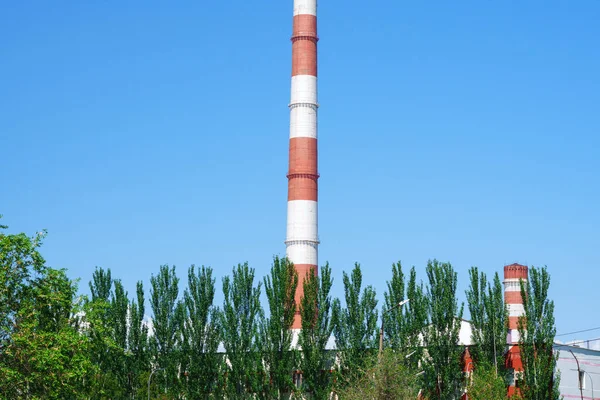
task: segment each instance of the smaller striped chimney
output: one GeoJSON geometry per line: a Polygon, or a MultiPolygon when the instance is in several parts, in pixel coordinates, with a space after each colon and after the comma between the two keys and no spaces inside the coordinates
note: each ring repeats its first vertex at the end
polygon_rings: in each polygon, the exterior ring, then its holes
{"type": "Polygon", "coordinates": [[[506,357],[506,366],[512,373],[510,377],[510,382],[508,390],[508,397],[512,396],[517,392],[516,383],[516,374],[523,371],[523,367],[518,344],[519,340],[518,323],[519,318],[525,315],[523,300],[521,295],[520,280],[527,282],[528,276],[528,267],[515,263],[504,267],[504,296],[505,304],[508,310],[508,330],[507,339],[508,351],[506,357]]]}

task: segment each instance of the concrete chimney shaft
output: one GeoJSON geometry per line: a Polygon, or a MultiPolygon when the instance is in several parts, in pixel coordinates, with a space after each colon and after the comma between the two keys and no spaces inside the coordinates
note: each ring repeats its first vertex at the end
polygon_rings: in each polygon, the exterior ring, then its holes
{"type": "MultiPolygon", "coordinates": [[[[298,306],[303,295],[302,284],[307,273],[317,273],[318,257],[318,195],[317,114],[318,105],[317,96],[317,0],[294,0],[294,7],[292,45],[292,67],[290,113],[290,129],[288,181],[288,197],[286,255],[294,264],[299,277],[299,281],[295,299],[298,306]]],[[[301,329],[300,309],[297,309],[292,329],[301,329]]]]}
{"type": "Polygon", "coordinates": [[[518,323],[519,318],[525,315],[523,301],[520,290],[520,279],[527,283],[528,277],[528,267],[517,263],[504,266],[504,296],[505,304],[508,310],[508,326],[507,339],[508,351],[506,354],[506,367],[512,372],[509,376],[508,396],[511,397],[519,392],[516,382],[523,370],[521,358],[520,348],[518,344],[519,340],[518,323]]]}

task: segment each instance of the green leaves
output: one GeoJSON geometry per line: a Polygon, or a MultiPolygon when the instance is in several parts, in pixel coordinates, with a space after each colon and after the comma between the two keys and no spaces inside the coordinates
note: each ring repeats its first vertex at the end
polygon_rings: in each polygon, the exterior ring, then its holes
{"type": "Polygon", "coordinates": [[[106,270],[96,267],[92,277],[92,281],[89,282],[90,291],[92,296],[92,301],[101,300],[105,301],[109,301],[109,299],[113,282],[110,269],[106,270]]]}
{"type": "Polygon", "coordinates": [[[350,276],[344,272],[343,277],[346,307],[342,308],[339,299],[335,300],[333,304],[334,335],[341,362],[339,369],[341,385],[348,383],[356,372],[363,369],[366,358],[377,351],[377,322],[378,316],[376,294],[373,287],[367,286],[361,294],[362,284],[362,272],[357,262],[350,276]]]}
{"type": "Polygon", "coordinates": [[[135,394],[145,386],[144,372],[149,370],[149,361],[150,357],[148,345],[148,326],[144,323],[145,299],[142,281],[138,281],[136,287],[136,299],[130,301],[129,305],[130,315],[127,338],[128,342],[126,353],[128,355],[127,359],[127,369],[129,392],[135,394]]]}
{"type": "MultiPolygon", "coordinates": [[[[21,309],[24,302],[31,298],[32,285],[36,274],[43,276],[46,272],[45,261],[38,250],[46,233],[42,232],[31,238],[22,233],[18,234],[8,234],[0,233],[0,349],[4,347],[9,340],[15,326],[15,319],[17,311],[21,309]]],[[[0,229],[6,229],[6,226],[1,226],[0,229]]]]}
{"type": "Polygon", "coordinates": [[[217,309],[213,304],[215,293],[215,280],[212,276],[213,272],[212,268],[201,267],[196,274],[195,266],[191,266],[188,272],[188,287],[184,293],[184,301],[186,312],[186,320],[184,326],[184,341],[182,345],[183,352],[181,362],[183,367],[189,372],[188,387],[188,394],[193,398],[200,398],[207,397],[210,393],[217,394],[220,388],[219,383],[221,372],[222,356],[217,353],[220,337],[221,327],[217,309]]]}
{"type": "MultiPolygon", "coordinates": [[[[23,234],[12,235],[1,232],[0,241],[0,398],[146,398],[146,381],[154,369],[153,392],[171,398],[282,398],[290,392],[302,392],[317,400],[325,400],[334,388],[343,398],[412,399],[418,387],[430,399],[458,398],[466,385],[460,364],[462,350],[458,337],[464,308],[457,300],[457,274],[449,263],[430,261],[427,266],[427,285],[417,281],[414,266],[407,278],[399,262],[393,265],[391,280],[387,282],[383,321],[387,351],[378,359],[378,304],[373,286],[363,287],[361,265],[356,264],[350,274],[343,273],[344,301],[332,300],[331,268],[325,264],[318,276],[312,273],[299,278],[290,260],[275,257],[269,275],[255,283],[255,270],[243,263],[234,267],[231,275],[222,278],[223,306],[221,311],[214,304],[216,291],[212,268],[189,268],[186,288],[181,295],[175,267],[161,266],[157,276],[151,276],[150,303],[153,316],[151,326],[145,320],[145,297],[143,284],[138,281],[134,298],[130,300],[122,282],[113,278],[110,270],[96,269],[90,283],[91,300],[81,303],[76,287],[63,270],[48,268],[38,250],[45,232],[30,238],[23,234]],[[303,387],[294,388],[291,373],[299,368],[303,375],[303,387]],[[302,317],[301,331],[293,333],[291,329],[297,311],[302,317]],[[335,353],[325,348],[333,333],[337,349],[335,353]],[[262,283],[269,315],[265,317],[261,303],[262,283]],[[335,385],[329,372],[339,360],[335,385]],[[302,284],[304,297],[295,298],[297,284],[302,284]],[[394,307],[405,298],[411,301],[401,307],[394,307]],[[291,344],[297,333],[299,346],[291,344]]],[[[525,315],[519,322],[521,355],[524,367],[521,386],[525,399],[558,399],[558,379],[553,375],[557,356],[551,351],[555,334],[554,304],[548,297],[550,278],[546,269],[531,268],[530,280],[521,286],[525,315]]],[[[471,283],[466,295],[473,325],[475,371],[470,387],[470,398],[495,399],[504,396],[501,362],[497,375],[493,364],[503,353],[507,318],[502,285],[497,273],[491,282],[475,267],[468,271],[471,283]]]]}
{"type": "Polygon", "coordinates": [[[558,390],[559,380],[554,374],[558,355],[553,352],[553,346],[556,330],[554,316],[554,302],[548,298],[548,291],[550,283],[550,277],[546,267],[539,269],[532,267],[529,271],[529,280],[525,282],[520,282],[523,305],[525,313],[524,317],[520,317],[518,322],[519,344],[521,351],[521,358],[523,365],[523,376],[522,395],[526,400],[543,399],[559,399],[560,395],[558,390]]]}
{"type": "Polygon", "coordinates": [[[461,358],[462,349],[458,346],[459,340],[459,334],[464,305],[459,308],[456,295],[457,285],[457,275],[450,263],[442,263],[435,260],[429,261],[426,269],[429,282],[427,293],[429,300],[429,323],[424,333],[424,343],[427,348],[428,357],[425,358],[424,368],[425,374],[422,382],[425,387],[429,398],[447,399],[456,397],[459,393],[462,385],[461,358]]]}
{"type": "Polygon", "coordinates": [[[468,398],[472,400],[504,400],[507,398],[506,394],[507,392],[506,383],[502,375],[496,373],[495,366],[483,361],[475,365],[475,369],[472,373],[468,388],[468,398]]]}
{"type": "Polygon", "coordinates": [[[44,233],[30,239],[24,234],[11,235],[0,234],[0,383],[0,398],[45,398],[52,399],[81,397],[90,393],[94,386],[90,383],[97,370],[88,357],[89,342],[78,330],[79,302],[74,298],[78,288],[66,275],[65,271],[47,267],[38,251],[44,233]]]}
{"type": "Polygon", "coordinates": [[[470,350],[475,363],[484,363],[494,366],[494,371],[498,370],[499,375],[504,375],[504,365],[502,359],[506,346],[506,330],[508,315],[503,299],[504,291],[498,273],[495,274],[493,284],[488,283],[485,273],[479,272],[477,267],[473,267],[469,270],[470,286],[466,293],[472,324],[472,340],[474,344],[470,350]]]}
{"type": "Polygon", "coordinates": [[[178,300],[179,290],[179,279],[176,275],[174,265],[171,269],[166,265],[162,265],[157,276],[151,276],[150,303],[153,313],[153,334],[151,338],[151,346],[157,367],[164,369],[159,373],[166,385],[167,393],[178,385],[178,371],[177,352],[182,340],[182,328],[185,318],[185,310],[183,304],[178,300]]]}
{"type": "Polygon", "coordinates": [[[299,343],[301,350],[300,368],[303,373],[303,380],[305,391],[311,394],[315,400],[324,400],[329,398],[331,385],[329,369],[332,365],[332,355],[325,350],[334,328],[331,317],[332,301],[330,293],[332,285],[331,269],[327,263],[320,271],[318,276],[310,273],[304,278],[303,287],[304,295],[301,300],[300,309],[302,320],[302,328],[299,335],[299,343]]]}
{"type": "Polygon", "coordinates": [[[421,334],[427,322],[428,310],[428,302],[424,292],[422,283],[417,284],[415,267],[411,269],[408,283],[405,287],[405,280],[400,261],[392,266],[392,280],[387,282],[388,291],[384,293],[385,303],[384,314],[382,315],[384,330],[384,344],[395,350],[400,350],[414,353],[404,361],[415,367],[422,356],[421,334]],[[397,305],[406,298],[410,301],[401,307],[397,305]]]}
{"type": "Polygon", "coordinates": [[[262,314],[260,302],[261,283],[254,287],[255,270],[246,263],[233,268],[233,277],[226,276],[223,280],[224,301],[221,316],[221,321],[223,345],[229,362],[226,367],[227,375],[227,396],[233,398],[239,398],[251,392],[260,392],[264,387],[267,378],[264,373],[259,352],[259,325],[262,314]]]}
{"type": "Polygon", "coordinates": [[[269,390],[271,398],[279,399],[287,393],[293,390],[292,371],[296,369],[296,351],[291,347],[292,341],[292,326],[296,309],[295,295],[298,282],[298,276],[292,263],[286,258],[275,257],[271,268],[270,275],[264,278],[265,289],[270,313],[269,318],[261,320],[261,350],[266,368],[266,372],[270,378],[269,390]]]}
{"type": "Polygon", "coordinates": [[[472,352],[474,359],[478,361],[482,358],[480,354],[484,342],[483,337],[483,329],[485,325],[485,308],[484,299],[486,292],[486,275],[482,272],[480,275],[477,267],[473,267],[469,270],[470,286],[466,293],[468,307],[470,312],[471,320],[473,328],[472,335],[472,340],[476,346],[472,352]]]}
{"type": "Polygon", "coordinates": [[[90,360],[104,372],[96,380],[100,388],[98,392],[107,397],[125,397],[130,396],[137,392],[142,385],[140,376],[148,366],[148,355],[147,327],[142,323],[144,312],[144,295],[142,283],[138,282],[136,291],[137,301],[129,301],[128,296],[120,280],[113,280],[110,269],[106,270],[97,267],[89,284],[92,300],[85,304],[85,332],[90,340],[90,360]]]}
{"type": "Polygon", "coordinates": [[[413,371],[406,366],[404,362],[405,358],[403,353],[388,349],[383,352],[382,357],[376,357],[372,355],[366,360],[364,369],[360,371],[359,378],[355,381],[351,382],[349,386],[341,390],[339,394],[339,399],[350,400],[364,400],[368,399],[385,400],[412,400],[417,399],[419,388],[417,380],[413,371]]]}

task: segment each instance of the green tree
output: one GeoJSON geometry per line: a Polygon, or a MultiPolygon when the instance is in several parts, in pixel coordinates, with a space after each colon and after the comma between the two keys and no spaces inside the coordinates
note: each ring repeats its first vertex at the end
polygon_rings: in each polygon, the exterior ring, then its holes
{"type": "Polygon", "coordinates": [[[111,316],[113,323],[114,336],[116,344],[122,349],[127,349],[127,336],[128,324],[127,322],[129,301],[127,295],[128,295],[123,286],[122,282],[119,280],[114,280],[114,292],[112,293],[111,304],[111,316]]]}
{"type": "Polygon", "coordinates": [[[503,376],[505,372],[503,363],[501,362],[505,347],[506,330],[508,315],[503,298],[504,293],[498,273],[494,276],[493,286],[488,283],[485,273],[479,272],[477,267],[473,267],[469,270],[470,286],[466,292],[467,302],[471,316],[472,328],[472,340],[474,344],[471,348],[471,353],[476,364],[482,362],[494,366],[494,371],[503,376]]]}
{"type": "Polygon", "coordinates": [[[0,350],[6,346],[10,339],[15,326],[15,317],[22,304],[27,298],[28,291],[32,283],[32,276],[45,271],[45,261],[38,250],[45,236],[45,232],[40,232],[34,237],[30,238],[23,233],[17,234],[5,234],[1,232],[9,227],[0,224],[0,350]]]}
{"type": "Polygon", "coordinates": [[[504,376],[505,372],[504,363],[502,358],[506,348],[506,328],[508,324],[508,311],[504,303],[504,293],[502,284],[497,271],[494,275],[493,285],[488,284],[488,292],[485,298],[485,305],[487,325],[487,329],[484,329],[484,342],[483,346],[486,353],[486,357],[491,365],[493,361],[495,371],[500,375],[504,376]]]}
{"type": "Polygon", "coordinates": [[[418,390],[417,380],[413,370],[406,366],[404,361],[405,357],[400,353],[386,348],[381,358],[371,356],[365,363],[364,369],[360,375],[359,379],[353,382],[339,393],[339,398],[346,400],[413,400],[417,398],[418,390]]]}
{"type": "Polygon", "coordinates": [[[498,375],[496,372],[495,366],[488,363],[484,359],[479,363],[475,364],[475,368],[469,382],[467,391],[469,400],[505,400],[507,391],[506,383],[502,375],[498,375]]]}
{"type": "Polygon", "coordinates": [[[299,337],[299,342],[301,349],[301,355],[300,364],[303,376],[303,383],[306,391],[311,394],[314,400],[325,400],[329,398],[331,381],[329,371],[332,366],[333,357],[325,349],[333,331],[333,325],[331,317],[332,299],[330,293],[332,285],[331,269],[327,263],[320,271],[319,275],[308,273],[303,282],[304,295],[301,300],[300,307],[302,326],[299,337]]]}
{"type": "Polygon", "coordinates": [[[558,354],[553,352],[553,345],[556,332],[554,313],[554,302],[548,298],[548,291],[550,284],[550,277],[546,267],[539,269],[532,267],[530,271],[529,279],[526,283],[521,280],[520,284],[525,314],[518,320],[519,342],[523,369],[521,393],[526,400],[548,399],[552,400],[560,398],[559,387],[560,377],[555,375],[555,371],[558,354]]]}
{"type": "Polygon", "coordinates": [[[262,391],[266,380],[264,374],[261,357],[259,353],[259,323],[263,313],[260,302],[261,282],[254,286],[255,271],[246,263],[234,267],[232,277],[226,276],[223,280],[223,290],[224,298],[223,309],[220,315],[221,320],[222,338],[228,361],[226,365],[227,381],[227,398],[236,399],[243,399],[250,393],[262,391]]]}
{"type": "Polygon", "coordinates": [[[92,301],[101,300],[108,302],[110,297],[112,288],[113,282],[110,269],[105,270],[97,266],[92,276],[92,281],[89,282],[89,286],[92,297],[92,301]]]}
{"type": "Polygon", "coordinates": [[[292,326],[296,310],[295,294],[298,283],[298,276],[293,264],[286,258],[281,259],[276,256],[271,267],[270,275],[264,278],[265,292],[267,296],[270,315],[261,325],[262,346],[262,352],[269,380],[269,397],[279,399],[293,390],[292,372],[296,367],[296,352],[292,347],[292,326]]]}
{"type": "Polygon", "coordinates": [[[412,354],[404,360],[414,368],[422,357],[423,349],[421,345],[421,335],[427,322],[428,308],[427,300],[422,283],[417,284],[415,267],[411,268],[408,285],[405,285],[405,278],[400,261],[392,266],[392,280],[387,282],[388,291],[384,293],[385,305],[384,313],[382,316],[384,324],[384,343],[392,349],[412,354]],[[399,309],[398,304],[405,299],[410,300],[399,309]]]}
{"type": "Polygon", "coordinates": [[[148,333],[148,325],[144,322],[145,304],[144,291],[142,282],[138,281],[136,287],[136,299],[130,301],[129,305],[130,315],[128,327],[127,343],[127,368],[129,380],[129,391],[134,395],[145,389],[145,381],[143,378],[150,368],[149,362],[148,333]]]}
{"type": "Polygon", "coordinates": [[[1,364],[9,368],[0,368],[0,381],[8,383],[0,392],[8,398],[23,398],[27,399],[44,398],[52,399],[79,398],[89,395],[93,390],[93,377],[99,373],[89,358],[87,352],[89,344],[85,336],[81,335],[74,326],[76,306],[74,300],[77,288],[66,276],[65,271],[48,268],[33,284],[30,299],[26,300],[17,314],[16,329],[12,336],[10,345],[3,351],[1,364]]]}
{"type": "Polygon", "coordinates": [[[427,351],[424,366],[425,373],[422,382],[428,398],[449,399],[457,397],[461,390],[463,383],[463,378],[461,370],[461,359],[462,349],[458,346],[459,340],[459,334],[463,312],[464,304],[458,307],[457,294],[457,275],[450,263],[442,263],[434,260],[428,262],[426,270],[429,282],[427,289],[429,308],[429,325],[425,328],[424,341],[427,351]]]}
{"type": "Polygon", "coordinates": [[[124,348],[117,343],[117,322],[114,317],[111,302],[111,296],[115,296],[112,289],[113,281],[110,269],[106,270],[97,266],[89,283],[91,297],[91,301],[87,301],[84,305],[86,326],[86,332],[90,339],[90,358],[103,373],[96,378],[98,385],[98,396],[115,397],[124,397],[126,392],[126,386],[123,381],[124,348]]]}
{"type": "Polygon", "coordinates": [[[473,346],[469,349],[475,363],[483,362],[486,358],[482,355],[484,344],[484,330],[486,329],[485,302],[485,298],[487,287],[487,279],[485,273],[479,271],[477,267],[473,267],[469,268],[470,285],[466,293],[467,303],[470,314],[472,329],[472,336],[473,346]]]}
{"type": "Polygon", "coordinates": [[[208,398],[210,394],[220,395],[220,387],[219,382],[221,373],[222,357],[217,353],[220,337],[220,328],[217,309],[213,304],[215,293],[215,280],[212,276],[213,269],[202,266],[196,273],[195,266],[192,265],[188,271],[188,287],[184,292],[184,302],[187,313],[187,320],[184,327],[183,358],[182,365],[186,366],[189,373],[188,380],[188,397],[197,399],[208,398]]]}
{"type": "Polygon", "coordinates": [[[157,377],[156,381],[161,385],[164,392],[172,397],[179,391],[179,374],[178,363],[182,334],[182,326],[185,319],[185,310],[183,304],[178,300],[179,292],[179,279],[176,275],[175,267],[170,268],[166,265],[162,265],[157,276],[151,275],[150,305],[153,313],[153,334],[151,340],[152,351],[157,368],[162,370],[156,373],[157,377]]]}
{"type": "Polygon", "coordinates": [[[362,282],[362,274],[360,266],[357,262],[350,276],[343,272],[343,278],[346,307],[342,309],[339,299],[334,299],[332,316],[334,323],[334,334],[340,362],[339,371],[339,384],[343,386],[356,379],[359,372],[364,370],[366,360],[368,356],[377,352],[378,345],[377,324],[378,317],[376,293],[372,286],[365,287],[361,296],[362,282]]]}
{"type": "Polygon", "coordinates": [[[113,284],[114,290],[111,294],[110,313],[112,338],[116,347],[114,357],[111,361],[113,365],[113,371],[117,378],[118,386],[124,390],[127,395],[131,395],[131,386],[129,380],[127,356],[126,358],[128,325],[128,314],[129,302],[128,295],[123,286],[121,280],[114,280],[113,284]]]}
{"type": "Polygon", "coordinates": [[[0,398],[44,399],[83,398],[93,392],[93,377],[98,371],[88,357],[89,341],[79,332],[81,304],[76,300],[77,285],[67,277],[65,271],[48,267],[38,250],[45,235],[41,233],[32,239],[23,234],[12,235],[0,232],[0,333],[0,398]]]}

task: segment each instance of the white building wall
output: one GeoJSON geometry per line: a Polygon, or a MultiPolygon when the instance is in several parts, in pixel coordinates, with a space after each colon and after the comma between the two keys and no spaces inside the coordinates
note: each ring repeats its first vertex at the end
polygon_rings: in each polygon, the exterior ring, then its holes
{"type": "Polygon", "coordinates": [[[555,344],[555,350],[560,354],[557,363],[557,372],[560,373],[560,382],[559,386],[560,392],[565,400],[572,399],[581,399],[581,392],[579,386],[580,379],[577,364],[575,357],[579,362],[579,367],[582,372],[583,382],[582,388],[583,394],[583,399],[589,400],[596,399],[600,400],[600,351],[573,346],[555,344]]]}
{"type": "Polygon", "coordinates": [[[472,326],[470,321],[465,320],[461,320],[461,325],[459,333],[459,345],[467,346],[472,345],[472,326]]]}

